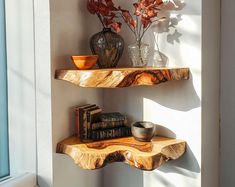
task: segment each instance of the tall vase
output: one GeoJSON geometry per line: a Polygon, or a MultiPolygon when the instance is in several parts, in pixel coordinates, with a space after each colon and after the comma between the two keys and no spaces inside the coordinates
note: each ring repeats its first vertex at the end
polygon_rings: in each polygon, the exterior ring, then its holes
{"type": "Polygon", "coordinates": [[[132,62],[132,66],[135,67],[143,67],[147,66],[149,57],[150,50],[150,46],[147,44],[137,41],[137,42],[133,44],[128,46],[129,55],[130,59],[132,62]]]}
{"type": "Polygon", "coordinates": [[[103,31],[100,32],[92,36],[92,38],[90,40],[90,46],[92,53],[97,55],[99,56],[98,65],[101,68],[112,68],[116,67],[123,53],[124,49],[124,41],[122,37],[118,34],[114,32],[109,28],[104,28],[103,31]]]}

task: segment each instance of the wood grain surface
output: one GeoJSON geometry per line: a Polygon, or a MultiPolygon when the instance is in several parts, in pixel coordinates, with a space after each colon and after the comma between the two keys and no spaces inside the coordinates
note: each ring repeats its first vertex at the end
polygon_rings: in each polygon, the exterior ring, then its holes
{"type": "Polygon", "coordinates": [[[123,68],[107,69],[85,70],[57,70],[55,74],[55,78],[61,80],[67,81],[81,87],[104,88],[119,88],[135,86],[144,86],[142,85],[148,86],[155,85],[169,81],[178,80],[189,80],[189,68],[153,68],[149,67],[147,68],[123,68]]]}
{"type": "Polygon", "coordinates": [[[132,137],[128,137],[116,139],[100,141],[99,142],[83,143],[75,136],[73,136],[61,142],[57,146],[57,153],[67,154],[74,160],[77,165],[84,169],[88,169],[92,170],[101,168],[105,166],[106,164],[114,162],[124,162],[139,169],[149,171],[153,170],[157,168],[166,162],[170,160],[175,160],[182,156],[186,149],[186,142],[181,140],[173,139],[162,137],[154,137],[152,142],[141,142],[137,141],[132,137]]]}

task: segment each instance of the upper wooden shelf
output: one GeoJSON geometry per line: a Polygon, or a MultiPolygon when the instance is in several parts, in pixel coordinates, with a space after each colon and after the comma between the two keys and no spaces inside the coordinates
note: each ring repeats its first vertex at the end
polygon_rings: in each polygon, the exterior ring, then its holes
{"type": "Polygon", "coordinates": [[[144,86],[156,85],[165,82],[175,80],[189,80],[189,68],[158,68],[148,67],[146,68],[126,68],[104,69],[82,70],[57,70],[55,74],[55,78],[61,80],[67,81],[81,87],[100,88],[119,88],[135,86],[139,86],[146,85],[144,86]]]}
{"type": "Polygon", "coordinates": [[[149,171],[153,170],[157,168],[166,162],[171,160],[175,160],[182,156],[185,152],[186,148],[186,142],[181,140],[173,139],[162,137],[154,137],[151,142],[141,142],[137,141],[132,137],[128,137],[122,138],[89,143],[82,143],[79,139],[73,136],[61,142],[57,146],[57,153],[61,153],[69,155],[75,162],[79,166],[84,169],[98,169],[104,167],[106,164],[114,162],[124,162],[139,169],[149,171]]]}

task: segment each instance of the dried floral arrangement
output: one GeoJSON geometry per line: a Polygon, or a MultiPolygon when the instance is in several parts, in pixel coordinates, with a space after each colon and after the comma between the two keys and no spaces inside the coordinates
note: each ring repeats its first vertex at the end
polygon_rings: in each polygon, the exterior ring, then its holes
{"type": "Polygon", "coordinates": [[[154,22],[158,22],[164,19],[164,17],[158,17],[159,12],[161,11],[161,7],[163,4],[163,0],[139,0],[133,4],[134,11],[132,13],[128,10],[124,9],[123,8],[119,6],[115,6],[112,0],[88,0],[87,8],[91,14],[96,14],[99,18],[104,27],[112,27],[116,32],[120,32],[122,24],[118,19],[122,18],[129,28],[134,34],[137,42],[138,40],[140,43],[143,37],[146,32],[154,22]]]}
{"type": "Polygon", "coordinates": [[[115,6],[112,0],[88,0],[87,3],[87,8],[90,13],[94,15],[97,15],[104,28],[110,27],[114,29],[116,32],[120,32],[121,28],[121,24],[122,25],[120,21],[118,21],[119,15],[118,17],[119,11],[120,10],[116,7],[115,6]]]}
{"type": "Polygon", "coordinates": [[[134,34],[136,39],[136,41],[141,42],[142,39],[147,30],[148,30],[153,23],[161,21],[162,20],[166,18],[162,17],[158,18],[159,13],[161,10],[161,6],[163,5],[163,1],[161,0],[139,0],[139,1],[133,4],[134,8],[134,11],[131,15],[130,11],[123,9],[120,6],[119,9],[122,13],[122,17],[130,29],[134,34]]]}

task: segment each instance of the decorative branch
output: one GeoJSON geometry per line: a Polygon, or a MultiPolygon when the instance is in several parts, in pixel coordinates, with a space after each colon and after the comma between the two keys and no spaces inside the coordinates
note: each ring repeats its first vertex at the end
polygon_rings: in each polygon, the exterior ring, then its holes
{"type": "Polygon", "coordinates": [[[104,28],[113,28],[116,32],[120,32],[122,23],[118,21],[117,18],[118,9],[117,9],[112,1],[113,0],[87,0],[87,8],[90,13],[94,15],[97,15],[104,28]]]}
{"type": "Polygon", "coordinates": [[[134,33],[137,41],[141,43],[141,39],[142,40],[144,35],[146,32],[154,22],[160,21],[164,18],[154,19],[158,17],[160,10],[161,12],[161,7],[163,3],[163,0],[138,0],[137,2],[133,4],[135,10],[133,14],[134,16],[135,14],[135,20],[129,11],[121,8],[122,7],[118,7],[118,8],[122,15],[122,17],[124,21],[132,32],[134,33]]]}
{"type": "MultiPolygon", "coordinates": [[[[133,4],[134,10],[133,14],[129,13],[131,12],[120,7],[116,7],[113,2],[112,0],[87,0],[87,7],[88,11],[92,14],[96,14],[98,17],[104,28],[110,27],[114,29],[116,32],[120,32],[122,24],[118,21],[118,17],[124,20],[128,27],[135,36],[136,40],[140,42],[143,38],[146,32],[154,22],[158,22],[162,20],[163,18],[164,17],[158,18],[158,16],[160,11],[161,11],[163,3],[163,0],[139,0],[135,3],[133,4]],[[135,16],[135,20],[134,18],[133,16],[135,16]]],[[[169,1],[170,2],[173,0],[169,1]]]]}

